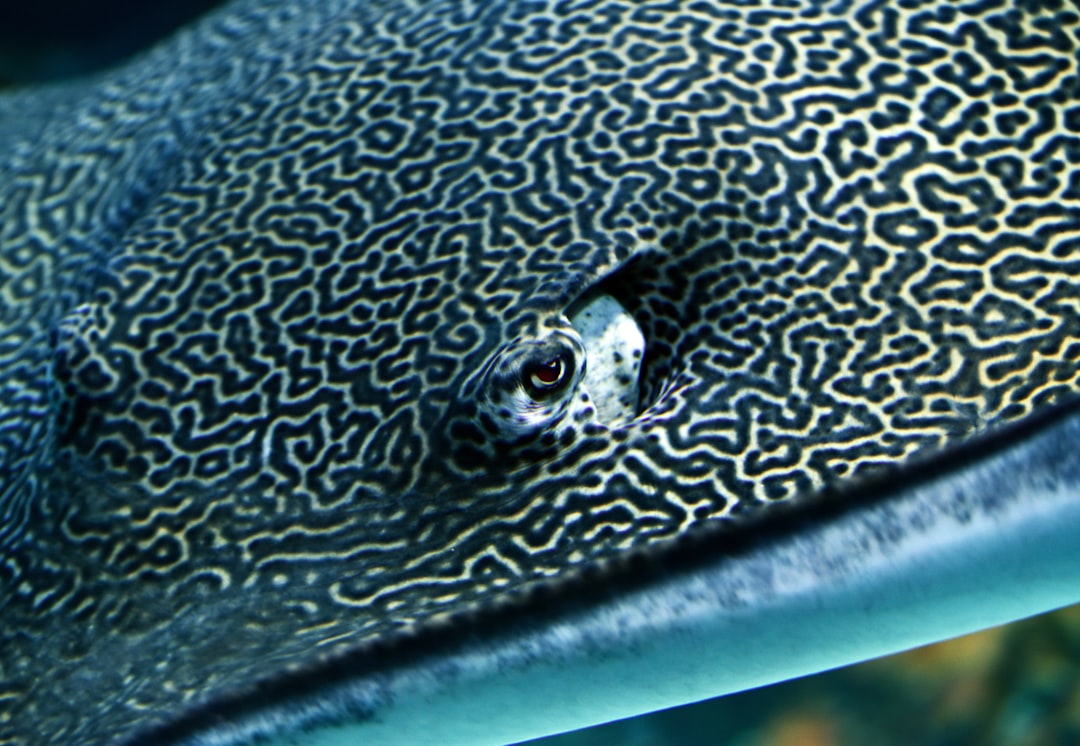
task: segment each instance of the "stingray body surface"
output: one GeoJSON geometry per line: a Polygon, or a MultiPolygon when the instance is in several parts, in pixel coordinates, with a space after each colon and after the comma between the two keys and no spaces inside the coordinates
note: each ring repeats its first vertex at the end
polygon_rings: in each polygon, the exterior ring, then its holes
{"type": "MultiPolygon", "coordinates": [[[[372,674],[415,634],[435,660],[444,628],[479,635],[515,602],[570,577],[679,544],[701,528],[742,547],[777,514],[795,535],[827,494],[833,521],[874,498],[847,486],[907,472],[924,459],[1047,412],[1080,389],[1080,14],[1072,2],[737,2],[240,0],[120,69],[80,83],[0,97],[0,742],[12,743],[239,742],[255,732],[225,727],[251,692],[273,692],[260,734],[293,727],[289,701],[318,699],[320,673],[354,665],[372,674]],[[568,318],[574,305],[601,294],[619,302],[644,337],[637,404],[618,422],[600,417],[583,382],[599,365],[568,318]]],[[[374,699],[326,717],[372,717],[374,699]]]]}

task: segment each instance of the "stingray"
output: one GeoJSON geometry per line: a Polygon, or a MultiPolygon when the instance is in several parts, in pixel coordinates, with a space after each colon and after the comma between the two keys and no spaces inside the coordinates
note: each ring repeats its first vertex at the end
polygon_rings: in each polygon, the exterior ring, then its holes
{"type": "Polygon", "coordinates": [[[0,97],[0,738],[3,743],[499,743],[543,735],[819,671],[1033,614],[1078,601],[1080,309],[1080,13],[1068,2],[739,2],[238,0],[123,67],[82,81],[0,97]]]}

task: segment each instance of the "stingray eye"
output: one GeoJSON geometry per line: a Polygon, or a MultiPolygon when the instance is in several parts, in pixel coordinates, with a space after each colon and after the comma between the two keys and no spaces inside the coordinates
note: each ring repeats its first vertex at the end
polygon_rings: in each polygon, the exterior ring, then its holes
{"type": "Polygon", "coordinates": [[[574,403],[580,401],[573,393],[585,372],[585,349],[576,330],[555,329],[539,338],[517,338],[500,348],[475,377],[476,389],[466,389],[466,397],[473,397],[477,406],[477,420],[488,433],[513,440],[537,436],[547,429],[560,423],[574,403]]]}
{"type": "Polygon", "coordinates": [[[523,370],[525,383],[530,394],[539,398],[546,397],[563,389],[571,379],[571,362],[567,353],[560,353],[553,356],[530,361],[526,363],[523,370]]]}

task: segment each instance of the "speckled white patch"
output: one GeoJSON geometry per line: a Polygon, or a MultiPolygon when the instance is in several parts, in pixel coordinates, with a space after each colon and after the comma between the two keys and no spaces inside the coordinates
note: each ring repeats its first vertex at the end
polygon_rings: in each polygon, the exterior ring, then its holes
{"type": "Polygon", "coordinates": [[[586,373],[581,385],[593,401],[600,421],[610,425],[630,420],[637,414],[639,373],[645,346],[644,336],[634,320],[618,301],[607,295],[598,295],[572,311],[569,320],[582,338],[587,354],[586,373]]]}

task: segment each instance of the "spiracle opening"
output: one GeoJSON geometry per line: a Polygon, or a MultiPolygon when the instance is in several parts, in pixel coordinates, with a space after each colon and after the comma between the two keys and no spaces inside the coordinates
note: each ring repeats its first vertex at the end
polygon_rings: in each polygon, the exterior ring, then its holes
{"type": "Polygon", "coordinates": [[[603,424],[614,427],[637,416],[639,403],[639,373],[645,346],[644,338],[638,325],[618,300],[604,293],[594,292],[581,297],[571,305],[566,314],[571,324],[581,337],[587,358],[586,371],[582,387],[595,409],[597,419],[603,424]]]}
{"type": "Polygon", "coordinates": [[[678,384],[687,340],[684,331],[691,326],[694,309],[688,295],[689,284],[678,263],[669,256],[658,251],[646,251],[638,254],[591,286],[568,307],[566,313],[575,329],[581,334],[588,358],[588,373],[583,385],[596,402],[600,421],[610,426],[617,426],[662,409],[667,396],[678,384]],[[602,333],[590,328],[590,310],[601,318],[602,333]],[[603,405],[605,396],[613,401],[606,410],[603,405]]]}

